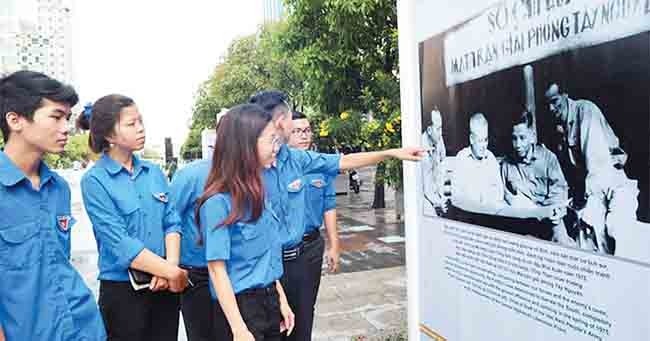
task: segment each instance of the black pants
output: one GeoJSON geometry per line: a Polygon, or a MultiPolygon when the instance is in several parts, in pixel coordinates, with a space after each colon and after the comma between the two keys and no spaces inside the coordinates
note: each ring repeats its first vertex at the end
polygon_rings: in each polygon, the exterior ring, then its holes
{"type": "Polygon", "coordinates": [[[295,315],[295,328],[292,334],[283,338],[288,341],[307,341],[311,339],[314,316],[314,310],[320,284],[322,264],[323,264],[324,244],[324,238],[320,237],[312,242],[308,242],[303,245],[303,252],[296,259],[284,262],[284,274],[282,278],[282,284],[288,299],[289,304],[295,315]]]}
{"type": "MultiPolygon", "coordinates": [[[[280,324],[282,320],[278,295],[274,284],[265,289],[256,289],[236,295],[236,301],[242,317],[248,329],[254,337],[256,341],[281,341],[283,333],[280,332],[280,324]]],[[[214,306],[214,325],[216,336],[215,340],[220,340],[229,341],[233,340],[233,336],[231,328],[219,303],[215,301],[214,306]]]]}
{"type": "Polygon", "coordinates": [[[179,295],[166,291],[154,293],[147,289],[137,291],[133,290],[129,282],[104,281],[100,281],[99,306],[107,331],[109,341],[147,341],[151,340],[164,341],[176,341],[178,337],[179,311],[179,295]]]}
{"type": "Polygon", "coordinates": [[[188,339],[188,341],[211,341],[216,340],[216,335],[213,326],[214,320],[213,313],[214,315],[213,303],[209,289],[209,274],[207,268],[200,268],[182,267],[188,270],[190,280],[194,285],[187,288],[181,295],[181,309],[188,339]]]}

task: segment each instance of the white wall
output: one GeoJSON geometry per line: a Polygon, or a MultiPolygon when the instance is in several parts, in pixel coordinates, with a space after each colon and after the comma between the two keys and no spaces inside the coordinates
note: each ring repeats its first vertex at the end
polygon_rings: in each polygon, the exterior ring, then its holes
{"type": "Polygon", "coordinates": [[[411,0],[416,8],[415,15],[415,22],[410,22],[411,25],[415,24],[415,37],[417,42],[421,42],[453,26],[478,14],[494,4],[500,2],[497,0],[411,0]]]}
{"type": "MultiPolygon", "coordinates": [[[[421,103],[419,83],[419,71],[418,43],[447,29],[464,19],[477,14],[497,1],[493,0],[400,0],[398,4],[398,10],[401,90],[402,128],[404,132],[417,131],[417,134],[402,134],[403,146],[416,146],[420,144],[421,114],[421,103]]],[[[419,248],[422,238],[432,238],[431,234],[420,235],[420,226],[436,224],[435,220],[423,221],[420,191],[421,186],[420,171],[419,167],[413,163],[406,163],[404,167],[404,194],[406,234],[406,255],[408,282],[408,305],[409,339],[416,340],[420,338],[419,325],[422,320],[420,316],[420,305],[429,305],[433,302],[422,302],[420,294],[420,276],[422,261],[419,248]]],[[[434,280],[429,276],[426,280],[434,280]]],[[[435,258],[435,253],[429,255],[435,258]]]]}

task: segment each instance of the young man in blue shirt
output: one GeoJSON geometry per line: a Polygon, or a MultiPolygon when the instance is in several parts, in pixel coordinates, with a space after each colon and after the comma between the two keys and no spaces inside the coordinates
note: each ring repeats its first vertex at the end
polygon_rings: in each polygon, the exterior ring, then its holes
{"type": "Polygon", "coordinates": [[[214,307],[209,290],[209,275],[207,267],[205,244],[200,241],[195,212],[197,200],[203,193],[211,165],[211,160],[204,159],[195,161],[176,172],[171,183],[170,194],[170,202],[174,204],[182,223],[180,266],[188,271],[189,278],[193,285],[186,288],[181,297],[181,308],[187,335],[189,341],[202,341],[215,340],[216,336],[213,326],[214,307]]]}
{"type": "MultiPolygon", "coordinates": [[[[303,264],[307,264],[304,245],[312,240],[313,234],[306,234],[307,216],[307,186],[304,179],[307,174],[320,173],[335,177],[340,170],[358,168],[376,164],[391,158],[414,161],[420,161],[425,150],[419,147],[411,148],[401,148],[372,152],[356,153],[344,155],[330,155],[304,151],[289,147],[286,143],[290,139],[293,129],[292,111],[287,102],[288,98],[284,93],[274,90],[259,92],[251,97],[250,102],[259,105],[272,114],[274,124],[278,133],[285,142],[280,147],[275,160],[265,176],[265,186],[274,210],[278,215],[284,227],[284,241],[283,245],[284,271],[282,280],[291,308],[297,311],[309,311],[308,302],[300,299],[302,282],[306,278],[303,264]]],[[[289,340],[311,340],[310,328],[300,334],[293,333],[286,338],[289,340]]],[[[303,316],[296,315],[296,328],[304,327],[303,316]]]]}
{"type": "Polygon", "coordinates": [[[0,324],[8,340],[106,340],[104,325],[93,295],[70,263],[70,232],[76,220],[71,216],[70,189],[65,180],[48,168],[42,160],[45,153],[61,153],[68,139],[68,121],[72,107],[77,103],[78,97],[74,89],[40,73],[28,71],[20,71],[0,79],[0,126],[6,145],[0,153],[0,249],[0,273],[4,274],[0,285],[0,324]]]}
{"type": "MultiPolygon", "coordinates": [[[[293,261],[285,263],[287,275],[286,280],[293,285],[285,284],[285,291],[294,299],[293,308],[296,318],[295,339],[300,340],[309,340],[312,330],[315,305],[319,289],[325,244],[320,232],[320,228],[324,222],[329,242],[329,249],[326,256],[330,273],[338,270],[339,252],[339,243],[337,227],[335,177],[320,173],[304,175],[303,182],[305,191],[305,221],[304,234],[302,242],[302,254],[293,261]]],[[[292,116],[293,120],[293,127],[288,143],[289,147],[305,150],[311,149],[312,143],[312,133],[310,124],[306,116],[300,112],[294,111],[292,116]]]]}

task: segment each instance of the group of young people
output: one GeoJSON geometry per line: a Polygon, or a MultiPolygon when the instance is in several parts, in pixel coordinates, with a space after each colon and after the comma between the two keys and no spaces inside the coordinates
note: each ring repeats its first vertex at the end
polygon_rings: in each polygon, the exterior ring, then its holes
{"type": "Polygon", "coordinates": [[[134,155],[144,147],[146,136],[142,116],[133,100],[123,95],[108,95],[99,99],[77,121],[80,128],[89,130],[89,146],[101,157],[84,175],[81,182],[82,197],[97,241],[100,289],[98,303],[70,262],[70,232],[76,222],[71,213],[69,185],[43,162],[44,153],[62,153],[67,142],[71,109],[79,100],[73,88],[38,72],[20,71],[0,79],[0,126],[6,147],[0,153],[0,267],[4,277],[0,284],[0,340],[176,340],[181,309],[189,340],[309,340],[324,251],[320,228],[324,221],[331,244],[327,256],[331,269],[336,269],[338,258],[333,180],[340,170],[372,165],[391,157],[419,161],[424,150],[418,147],[342,155],[310,152],[310,127],[303,114],[292,111],[284,94],[278,91],[262,91],[252,96],[248,103],[235,106],[217,122],[217,134],[212,161],[195,161],[175,174],[171,186],[159,167],[134,155]],[[134,283],[135,270],[152,276],[147,289],[136,290],[134,283]]]}

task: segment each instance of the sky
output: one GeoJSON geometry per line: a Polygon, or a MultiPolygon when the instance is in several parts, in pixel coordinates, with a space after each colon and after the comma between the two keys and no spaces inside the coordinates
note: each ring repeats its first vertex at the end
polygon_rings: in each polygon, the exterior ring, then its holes
{"type": "Polygon", "coordinates": [[[202,82],[207,79],[232,40],[238,37],[254,33],[262,21],[263,9],[262,0],[228,0],[154,1],[114,0],[109,1],[91,0],[75,0],[72,31],[74,84],[79,93],[81,103],[93,102],[102,96],[113,93],[119,93],[133,98],[144,118],[147,135],[147,146],[163,145],[165,137],[171,137],[176,153],[188,134],[195,93],[202,82]]]}

